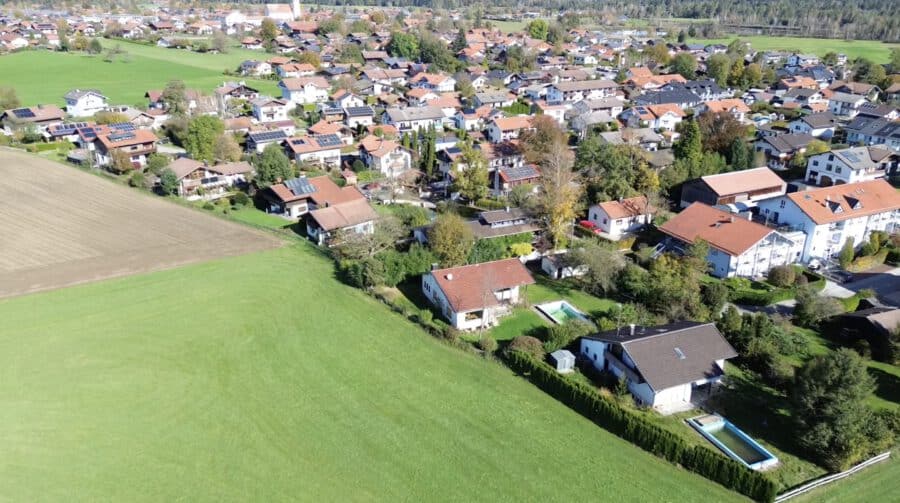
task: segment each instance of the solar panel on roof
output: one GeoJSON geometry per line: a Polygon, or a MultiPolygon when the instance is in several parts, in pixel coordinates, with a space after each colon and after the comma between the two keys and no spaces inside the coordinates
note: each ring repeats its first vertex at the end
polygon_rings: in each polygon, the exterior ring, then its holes
{"type": "Polygon", "coordinates": [[[256,142],[274,141],[277,140],[284,139],[286,136],[282,130],[278,130],[276,131],[268,131],[256,133],[251,133],[250,137],[256,142]]]}
{"type": "Polygon", "coordinates": [[[130,133],[116,133],[108,135],[108,138],[110,141],[115,142],[127,140],[135,138],[135,135],[130,133]]]}
{"type": "Polygon", "coordinates": [[[127,122],[122,123],[118,123],[112,124],[110,126],[111,129],[116,129],[122,131],[133,131],[136,129],[133,123],[127,122]]]}
{"type": "Polygon", "coordinates": [[[513,180],[516,180],[534,177],[537,176],[537,172],[533,168],[529,166],[519,166],[515,167],[505,168],[502,170],[506,177],[513,180]]]}
{"type": "Polygon", "coordinates": [[[23,118],[33,118],[36,116],[31,109],[25,108],[19,108],[12,111],[15,117],[22,119],[23,118]]]}
{"type": "Polygon", "coordinates": [[[342,144],[341,140],[337,135],[333,134],[327,134],[323,135],[316,136],[316,140],[320,146],[327,147],[338,146],[342,144]]]}
{"type": "Polygon", "coordinates": [[[300,195],[314,193],[317,189],[310,183],[306,177],[299,177],[284,182],[284,185],[295,195],[299,196],[300,195]]]}

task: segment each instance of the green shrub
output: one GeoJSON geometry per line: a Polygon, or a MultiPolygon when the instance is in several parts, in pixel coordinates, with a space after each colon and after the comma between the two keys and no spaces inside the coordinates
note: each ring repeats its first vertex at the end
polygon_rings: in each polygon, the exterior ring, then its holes
{"type": "Polygon", "coordinates": [[[207,202],[201,207],[205,210],[211,211],[216,209],[214,204],[210,202],[207,202]]]}
{"type": "Polygon", "coordinates": [[[602,396],[592,386],[571,380],[559,374],[549,366],[520,351],[507,352],[510,368],[525,376],[534,384],[561,402],[610,432],[658,456],[758,501],[769,502],[774,500],[777,490],[776,483],[764,474],[748,469],[743,465],[703,446],[689,446],[683,438],[652,423],[638,413],[623,407],[613,399],[602,396]]]}
{"type": "Polygon", "coordinates": [[[491,336],[487,334],[482,334],[481,338],[479,339],[478,344],[479,348],[487,355],[492,355],[496,351],[497,347],[497,341],[491,336]]]}
{"type": "Polygon", "coordinates": [[[230,203],[235,206],[245,206],[251,203],[251,199],[247,194],[243,192],[237,192],[236,194],[232,195],[230,199],[230,203]]]}
{"type": "Polygon", "coordinates": [[[794,284],[796,280],[797,273],[793,266],[786,265],[773,267],[768,274],[768,281],[776,287],[788,287],[794,284]]]}
{"type": "Polygon", "coordinates": [[[891,265],[900,265],[900,249],[889,249],[886,255],[885,262],[891,265]]]}
{"type": "Polygon", "coordinates": [[[513,338],[504,350],[504,354],[508,355],[513,352],[520,352],[528,355],[537,360],[543,359],[545,354],[543,345],[539,339],[531,336],[518,336],[513,338]]]}
{"type": "Polygon", "coordinates": [[[575,319],[561,324],[556,324],[549,327],[547,331],[547,338],[544,344],[545,351],[549,353],[566,346],[580,337],[587,335],[593,331],[593,327],[584,321],[575,319]]]}

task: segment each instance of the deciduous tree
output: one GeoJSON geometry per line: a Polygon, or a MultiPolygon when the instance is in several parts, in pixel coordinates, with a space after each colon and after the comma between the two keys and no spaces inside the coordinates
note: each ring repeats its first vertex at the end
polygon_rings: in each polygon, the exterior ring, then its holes
{"type": "Polygon", "coordinates": [[[257,185],[261,187],[267,187],[271,184],[291,178],[294,174],[294,170],[290,160],[286,155],[280,145],[273,143],[268,145],[258,157],[255,164],[257,185]]]}
{"type": "Polygon", "coordinates": [[[438,216],[428,234],[428,240],[431,250],[439,260],[442,267],[450,267],[465,264],[475,241],[473,233],[460,216],[453,213],[445,213],[438,216]]]}
{"type": "Polygon", "coordinates": [[[186,150],[193,159],[211,162],[215,160],[215,156],[217,141],[223,134],[224,130],[224,125],[222,121],[216,117],[207,115],[203,115],[194,118],[189,122],[187,130],[183,139],[183,145],[186,150]]]}

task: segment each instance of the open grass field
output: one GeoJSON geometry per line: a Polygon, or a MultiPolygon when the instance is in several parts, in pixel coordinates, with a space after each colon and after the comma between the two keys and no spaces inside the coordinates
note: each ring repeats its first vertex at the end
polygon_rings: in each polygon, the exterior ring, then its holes
{"type": "Polygon", "coordinates": [[[599,428],[504,368],[440,343],[364,294],[334,280],[332,263],[309,244],[301,243],[279,249],[0,301],[0,486],[9,500],[218,501],[226,500],[397,501],[565,501],[591,496],[615,501],[740,501],[740,496],[655,458],[599,428]]]}
{"type": "MultiPolygon", "coordinates": [[[[3,85],[14,87],[23,103],[27,105],[42,103],[64,104],[63,96],[67,91],[78,88],[96,88],[109,97],[110,103],[135,105],[145,103],[144,93],[150,89],[162,89],[169,80],[182,79],[188,87],[209,94],[224,81],[238,79],[222,74],[225,69],[235,69],[240,61],[254,56],[258,59],[267,55],[234,48],[225,54],[200,54],[183,50],[167,49],[125,42],[103,40],[105,47],[119,46],[128,53],[125,57],[119,56],[112,62],[106,62],[101,55],[92,56],[82,53],[64,53],[44,51],[24,51],[0,57],[0,73],[3,85]]],[[[277,92],[277,81],[242,79],[266,93],[273,94],[277,92]]]]}
{"type": "Polygon", "coordinates": [[[767,36],[735,36],[717,39],[694,39],[689,42],[696,43],[719,44],[728,44],[736,38],[750,42],[754,50],[775,50],[814,54],[822,56],[829,52],[843,53],[850,59],[864,57],[878,63],[885,63],[889,61],[891,48],[900,47],[900,44],[888,44],[877,41],[865,40],[853,40],[789,37],[767,36]]]}
{"type": "Polygon", "coordinates": [[[852,503],[885,502],[898,501],[898,480],[900,480],[900,462],[894,453],[891,459],[870,467],[850,477],[815,490],[791,500],[797,503],[852,503]]]}
{"type": "Polygon", "coordinates": [[[4,237],[0,244],[0,298],[106,278],[163,269],[225,256],[233,256],[278,246],[282,243],[271,235],[169,203],[46,159],[10,150],[0,150],[0,222],[4,237]]]}

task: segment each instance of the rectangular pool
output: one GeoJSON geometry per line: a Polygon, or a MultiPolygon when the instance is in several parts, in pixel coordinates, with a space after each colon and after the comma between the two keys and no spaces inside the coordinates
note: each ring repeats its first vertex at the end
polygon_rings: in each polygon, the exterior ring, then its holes
{"type": "Polygon", "coordinates": [[[718,415],[705,415],[688,420],[689,424],[727,455],[755,470],[763,470],[779,463],[776,457],[730,422],[718,415]]]}
{"type": "Polygon", "coordinates": [[[579,311],[573,306],[566,301],[558,301],[541,304],[535,307],[557,324],[562,324],[572,320],[579,320],[590,323],[590,321],[585,314],[579,311]]]}

